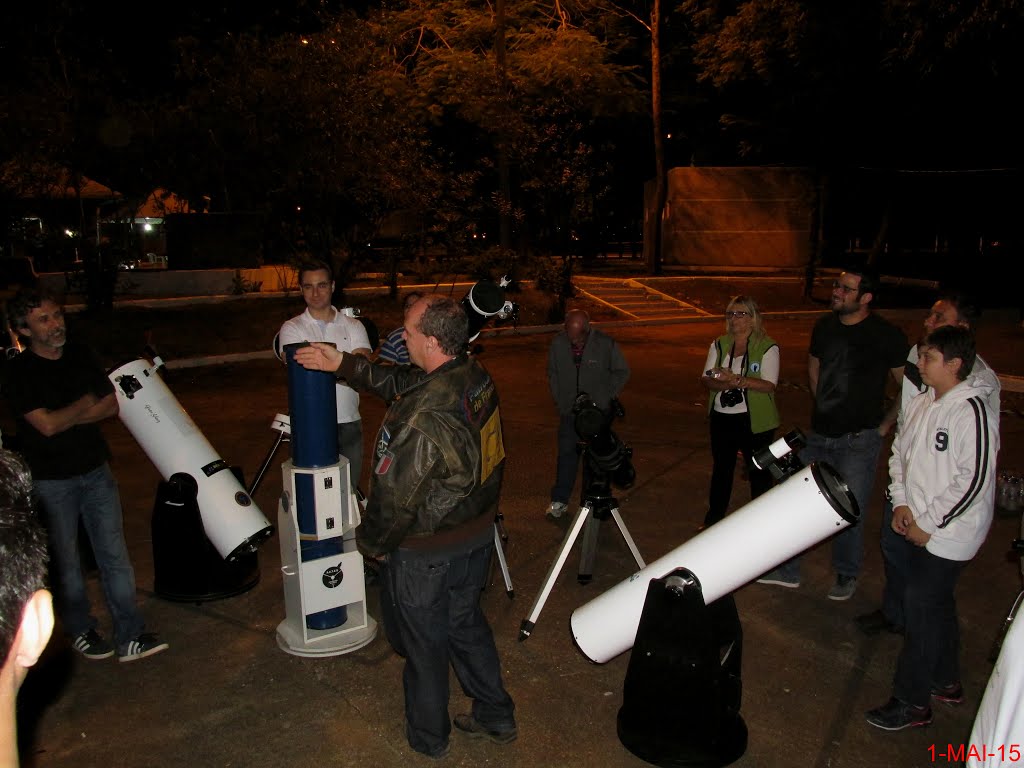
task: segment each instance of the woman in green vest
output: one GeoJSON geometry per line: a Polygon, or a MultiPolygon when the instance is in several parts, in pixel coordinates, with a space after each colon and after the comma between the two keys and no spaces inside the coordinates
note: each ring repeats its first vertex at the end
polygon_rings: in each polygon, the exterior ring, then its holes
{"type": "Polygon", "coordinates": [[[731,496],[737,453],[743,453],[751,488],[751,498],[755,498],[772,487],[770,472],[754,467],[751,460],[754,453],[772,442],[780,422],[774,396],[780,368],[779,346],[765,332],[758,306],[751,297],[740,295],[730,300],[726,312],[726,333],[711,342],[701,381],[709,391],[708,408],[713,466],[707,513],[702,527],[713,525],[725,516],[731,496]]]}

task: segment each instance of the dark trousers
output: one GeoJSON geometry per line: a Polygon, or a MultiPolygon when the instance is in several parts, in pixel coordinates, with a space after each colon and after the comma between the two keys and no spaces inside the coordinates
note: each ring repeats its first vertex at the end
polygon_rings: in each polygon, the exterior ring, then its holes
{"type": "Polygon", "coordinates": [[[492,730],[509,730],[515,727],[513,701],[503,686],[499,660],[492,632],[480,606],[480,597],[487,578],[493,545],[490,541],[463,552],[445,553],[400,549],[390,554],[382,571],[381,613],[386,634],[395,651],[406,658],[403,674],[407,739],[414,750],[429,755],[437,755],[448,742],[451,726],[448,710],[450,662],[466,696],[472,699],[472,714],[476,721],[492,730]]]}
{"type": "Polygon", "coordinates": [[[918,706],[928,706],[932,686],[945,686],[959,681],[959,632],[954,591],[964,563],[939,557],[930,553],[924,547],[915,547],[910,557],[903,603],[906,618],[904,644],[897,663],[893,695],[900,700],[918,706]]]}
{"type": "Polygon", "coordinates": [[[892,529],[893,509],[891,502],[887,500],[883,512],[882,528],[880,534],[880,544],[883,557],[885,576],[882,604],[882,612],[886,619],[894,625],[902,627],[906,622],[903,604],[911,558],[918,548],[892,529]]]}
{"type": "Polygon", "coordinates": [[[707,510],[704,525],[709,526],[723,519],[727,511],[732,492],[737,452],[742,452],[747,467],[752,499],[760,496],[774,485],[769,471],[756,469],[751,461],[753,453],[771,443],[774,436],[774,430],[757,433],[751,433],[749,414],[725,414],[712,410],[710,417],[710,437],[713,466],[707,510]]]}
{"type": "Polygon", "coordinates": [[[558,448],[556,468],[556,479],[550,493],[550,501],[568,503],[571,494],[576,481],[580,460],[580,454],[577,447],[580,440],[575,429],[575,416],[571,413],[560,417],[558,433],[558,448]]]}

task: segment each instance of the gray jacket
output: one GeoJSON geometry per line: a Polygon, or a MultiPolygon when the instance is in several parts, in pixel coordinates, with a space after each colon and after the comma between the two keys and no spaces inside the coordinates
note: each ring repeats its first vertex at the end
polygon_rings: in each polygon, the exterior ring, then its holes
{"type": "Polygon", "coordinates": [[[567,334],[564,330],[557,334],[550,347],[547,368],[550,390],[560,415],[567,415],[572,412],[573,404],[578,393],[586,392],[600,408],[607,410],[611,400],[619,395],[629,377],[629,367],[616,342],[611,337],[591,327],[578,369],[573,359],[572,348],[567,334]]]}

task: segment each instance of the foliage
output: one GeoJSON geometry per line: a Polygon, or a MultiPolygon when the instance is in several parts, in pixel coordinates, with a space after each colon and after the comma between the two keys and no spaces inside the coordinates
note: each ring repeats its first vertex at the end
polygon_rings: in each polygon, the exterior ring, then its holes
{"type": "Polygon", "coordinates": [[[474,216],[492,231],[500,215],[510,216],[521,233],[555,226],[558,219],[579,225],[592,219],[592,199],[602,191],[601,177],[608,169],[592,159],[604,121],[641,108],[641,95],[630,69],[614,62],[615,48],[589,28],[586,7],[515,0],[507,3],[503,55],[496,44],[497,24],[495,7],[472,0],[408,1],[371,17],[375,32],[392,53],[394,64],[407,79],[412,106],[426,122],[431,142],[444,167],[462,180],[454,195],[446,198],[444,229],[462,231],[474,216]],[[511,169],[512,190],[501,189],[499,163],[505,161],[511,169]]]}
{"type": "Polygon", "coordinates": [[[734,153],[750,162],[782,162],[826,166],[842,164],[884,165],[949,164],[951,146],[957,147],[958,162],[1008,151],[1015,146],[993,117],[980,122],[968,104],[976,104],[991,116],[1013,109],[995,96],[1020,78],[1022,63],[1016,49],[1024,24],[1019,0],[993,0],[979,4],[942,3],[935,0],[891,0],[882,4],[839,4],[792,0],[747,0],[710,3],[685,0],[680,7],[693,33],[692,58],[699,79],[718,106],[719,126],[730,139],[734,153]],[[1001,135],[998,149],[984,136],[993,123],[1001,135]]]}

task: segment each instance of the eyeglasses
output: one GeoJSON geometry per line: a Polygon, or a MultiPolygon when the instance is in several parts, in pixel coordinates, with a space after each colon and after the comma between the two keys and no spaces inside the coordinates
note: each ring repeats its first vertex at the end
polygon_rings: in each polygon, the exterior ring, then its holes
{"type": "Polygon", "coordinates": [[[858,288],[844,285],[837,280],[833,280],[832,286],[834,290],[838,290],[845,294],[857,292],[858,288]]]}
{"type": "Polygon", "coordinates": [[[750,313],[746,311],[726,311],[724,315],[728,318],[733,318],[746,317],[750,316],[750,313]]]}

